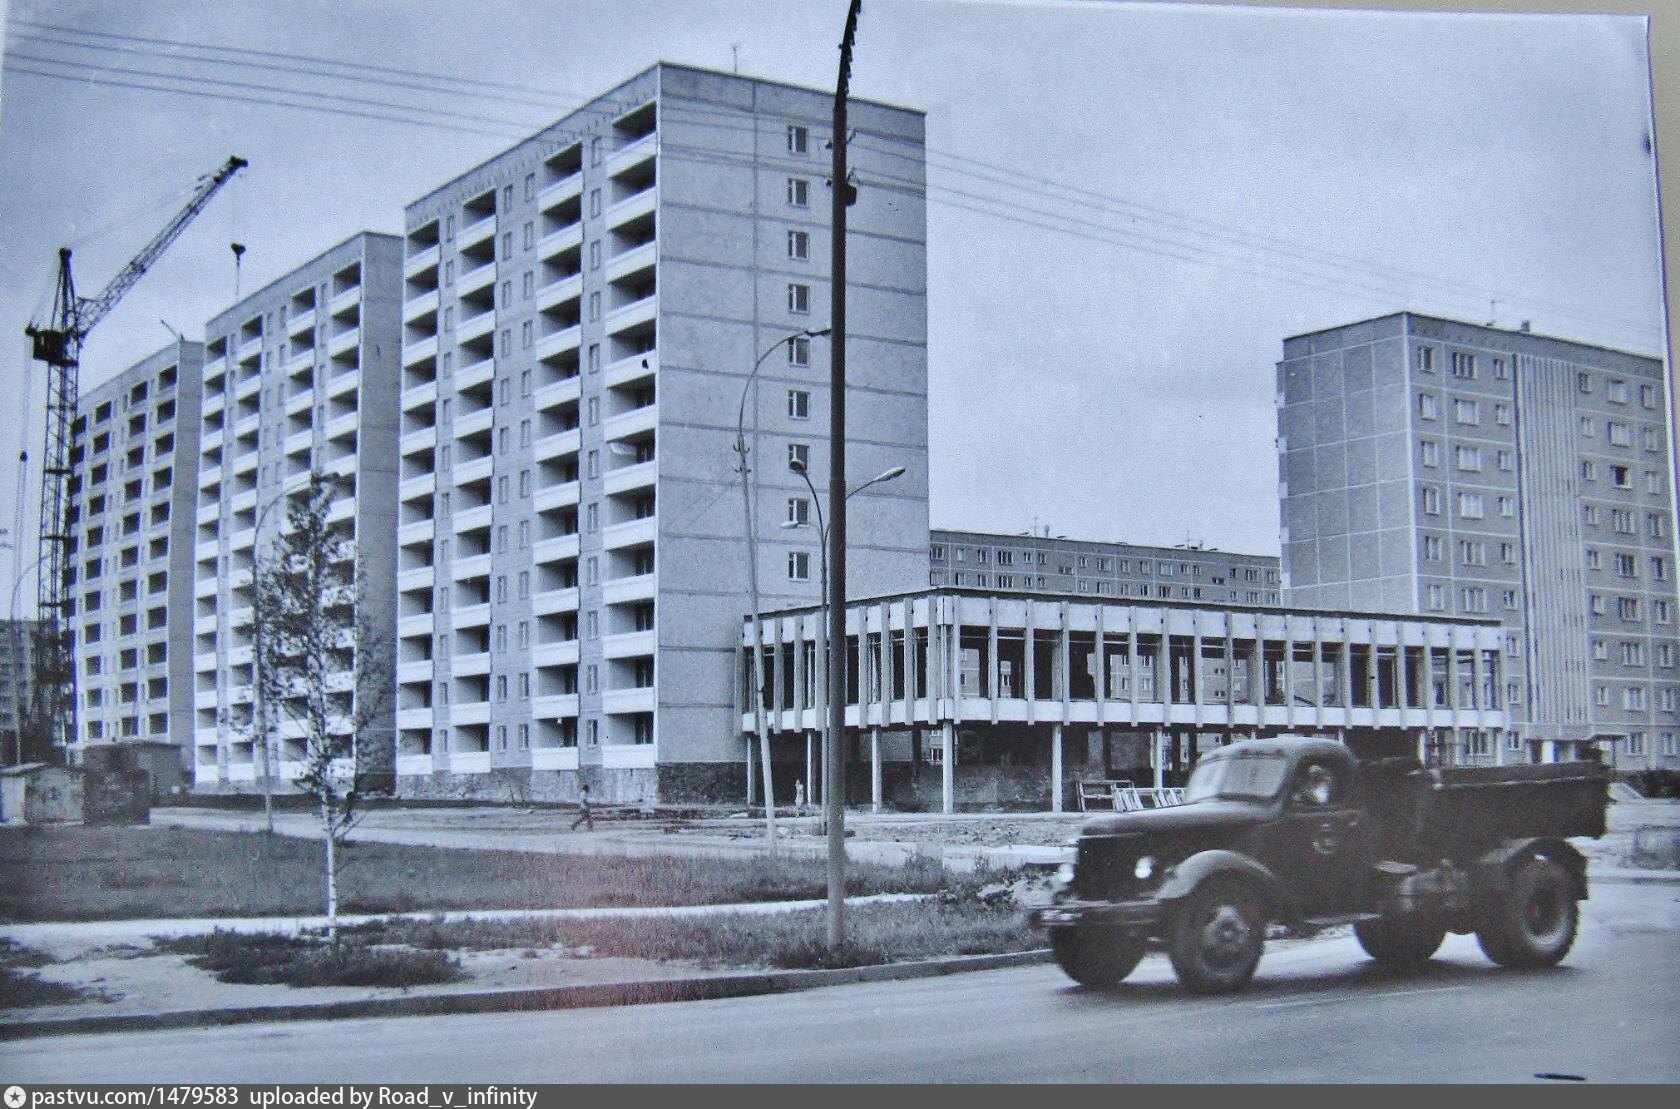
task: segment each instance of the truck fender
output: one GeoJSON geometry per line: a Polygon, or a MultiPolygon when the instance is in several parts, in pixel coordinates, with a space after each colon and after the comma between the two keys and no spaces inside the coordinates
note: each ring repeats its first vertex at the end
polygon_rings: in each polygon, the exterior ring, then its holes
{"type": "Polygon", "coordinates": [[[1275,920],[1287,922],[1295,920],[1299,915],[1294,900],[1284,882],[1266,866],[1249,856],[1231,850],[1211,849],[1192,855],[1171,869],[1155,897],[1163,903],[1175,902],[1186,898],[1202,883],[1220,876],[1238,877],[1260,891],[1265,901],[1268,914],[1275,920]]]}
{"type": "Polygon", "coordinates": [[[1570,876],[1574,887],[1573,894],[1578,901],[1588,898],[1587,860],[1578,849],[1564,840],[1550,837],[1537,837],[1507,841],[1478,857],[1472,865],[1472,880],[1478,893],[1501,889],[1518,864],[1527,859],[1535,857],[1547,858],[1561,865],[1570,876]]]}

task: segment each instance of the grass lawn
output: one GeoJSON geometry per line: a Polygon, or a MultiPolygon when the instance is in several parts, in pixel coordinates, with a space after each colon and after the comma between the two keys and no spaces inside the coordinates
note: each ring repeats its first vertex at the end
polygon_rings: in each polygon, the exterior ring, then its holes
{"type": "MultiPolygon", "coordinates": [[[[347,964],[364,957],[348,952],[430,954],[460,951],[553,948],[575,957],[625,957],[656,960],[686,960],[714,966],[798,968],[861,966],[941,956],[1023,951],[1043,946],[1043,938],[1027,927],[1023,909],[990,905],[964,898],[849,906],[847,913],[848,946],[835,953],[826,948],[826,916],[822,909],[763,915],[724,912],[713,915],[666,918],[637,917],[602,920],[561,920],[542,918],[450,922],[397,919],[356,926],[341,932],[347,964]]],[[[260,973],[270,951],[309,943],[288,937],[222,934],[161,942],[166,949],[195,956],[194,964],[221,972],[260,973]],[[206,958],[213,948],[220,960],[206,958]]]]}
{"type": "MultiPolygon", "coordinates": [[[[280,836],[143,826],[118,828],[66,827],[0,828],[0,920],[23,921],[321,914],[323,910],[321,842],[280,836]]],[[[442,849],[355,841],[353,836],[340,855],[340,911],[374,913],[454,909],[712,904],[825,897],[826,873],[822,860],[720,860],[678,857],[639,858],[442,849]]],[[[953,879],[936,863],[914,862],[903,867],[853,866],[849,871],[848,893],[927,892],[974,885],[974,879],[953,879]]]]}

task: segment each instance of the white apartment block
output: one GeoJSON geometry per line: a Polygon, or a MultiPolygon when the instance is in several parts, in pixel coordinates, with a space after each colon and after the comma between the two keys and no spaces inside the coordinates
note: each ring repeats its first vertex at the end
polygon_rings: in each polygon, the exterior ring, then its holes
{"type": "MultiPolygon", "coordinates": [[[[763,607],[814,602],[821,578],[817,508],[791,460],[803,461],[819,494],[828,484],[827,340],[791,335],[828,326],[830,93],[660,63],[408,206],[405,227],[398,563],[398,786],[405,795],[575,797],[582,782],[601,800],[736,800],[746,791],[736,663],[740,621],[748,608],[746,535],[735,447],[738,406],[759,354],[770,351],[745,400],[763,607]]],[[[897,191],[865,187],[850,215],[848,345],[852,484],[899,465],[906,474],[852,500],[849,567],[856,596],[918,586],[927,581],[925,226],[921,113],[854,101],[855,166],[909,183],[897,191]]],[[[773,757],[803,767],[804,747],[791,740],[773,757]]]]}
{"type": "Polygon", "coordinates": [[[1482,740],[1451,753],[1463,761],[1569,757],[1597,746],[1620,768],[1680,765],[1680,661],[1670,409],[1662,360],[1555,338],[1401,313],[1287,339],[1277,373],[1285,597],[1290,604],[1498,618],[1507,628],[1503,705],[1511,726],[1495,752],[1482,740]]]}
{"type": "Polygon", "coordinates": [[[193,734],[193,646],[191,628],[173,614],[186,612],[191,605],[202,345],[177,340],[80,397],[73,431],[70,570],[72,606],[69,622],[75,646],[77,726],[69,757],[79,763],[90,746],[127,741],[171,742],[180,749],[184,765],[189,761],[193,734]]]}
{"type": "MultiPolygon", "coordinates": [[[[367,616],[377,635],[394,645],[397,393],[400,346],[401,239],[367,232],[342,242],[210,320],[206,326],[191,614],[194,724],[192,773],[198,790],[249,789],[261,773],[261,756],[249,726],[253,712],[253,573],[285,522],[287,498],[306,488],[313,470],[331,476],[338,491],[328,518],[353,540],[366,590],[367,616]]],[[[357,772],[390,783],[393,709],[388,690],[355,690],[354,696],[378,697],[386,719],[356,739],[357,772]]],[[[268,713],[274,736],[271,772],[282,781],[297,776],[303,755],[300,731],[277,705],[268,713]]]]}

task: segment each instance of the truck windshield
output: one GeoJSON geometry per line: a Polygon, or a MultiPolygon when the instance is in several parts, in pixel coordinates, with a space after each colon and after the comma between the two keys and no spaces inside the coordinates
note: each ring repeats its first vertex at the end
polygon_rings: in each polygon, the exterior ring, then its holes
{"type": "Polygon", "coordinates": [[[1186,803],[1219,798],[1250,799],[1267,799],[1273,797],[1281,787],[1287,768],[1287,759],[1281,756],[1256,756],[1205,760],[1197,765],[1187,784],[1186,803]]]}

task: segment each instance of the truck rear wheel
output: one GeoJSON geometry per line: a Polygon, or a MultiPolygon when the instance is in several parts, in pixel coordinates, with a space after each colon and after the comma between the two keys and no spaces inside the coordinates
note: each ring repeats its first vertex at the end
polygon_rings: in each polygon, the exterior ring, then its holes
{"type": "Polygon", "coordinates": [[[1169,956],[1179,981],[1192,993],[1209,994],[1232,992],[1244,987],[1252,978],[1262,953],[1267,922],[1259,899],[1240,882],[1217,881],[1199,886],[1182,904],[1172,923],[1169,956]]]}
{"type": "Polygon", "coordinates": [[[1116,986],[1134,970],[1144,955],[1145,947],[1143,940],[1116,932],[1096,929],[1053,928],[1049,933],[1052,950],[1056,962],[1069,977],[1083,986],[1102,988],[1116,986]]]}
{"type": "Polygon", "coordinates": [[[1476,935],[1483,952],[1496,964],[1509,967],[1537,967],[1554,965],[1563,959],[1572,946],[1578,927],[1578,907],[1569,875],[1557,862],[1546,858],[1533,858],[1519,866],[1502,895],[1488,911],[1476,935]]]}
{"type": "Polygon", "coordinates": [[[1362,948],[1378,963],[1399,968],[1414,969],[1422,967],[1439,948],[1445,937],[1445,928],[1428,917],[1407,916],[1403,917],[1388,917],[1355,923],[1354,933],[1362,948]]]}

